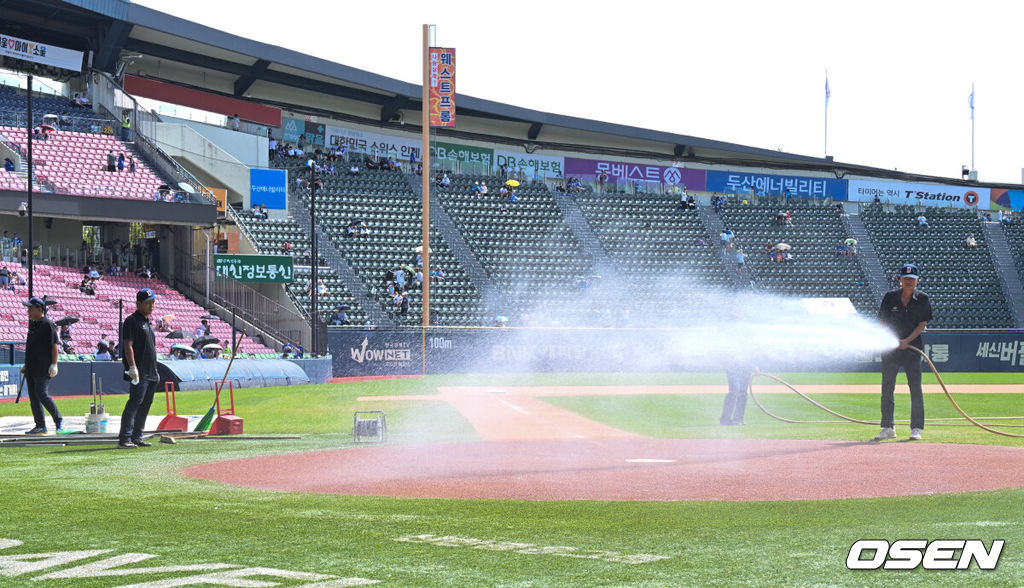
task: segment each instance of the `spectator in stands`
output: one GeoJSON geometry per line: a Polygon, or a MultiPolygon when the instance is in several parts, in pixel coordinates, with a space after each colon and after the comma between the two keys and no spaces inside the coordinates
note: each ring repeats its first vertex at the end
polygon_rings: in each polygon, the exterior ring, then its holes
{"type": "Polygon", "coordinates": [[[79,93],[75,93],[73,100],[74,104],[79,107],[88,108],[89,106],[89,101],[87,97],[79,93]]]}
{"type": "Polygon", "coordinates": [[[742,272],[744,267],[745,257],[746,257],[744,253],[742,248],[738,248],[736,253],[737,265],[737,271],[742,272]]]}
{"type": "Polygon", "coordinates": [[[107,274],[113,276],[120,276],[122,272],[120,267],[115,263],[110,265],[107,269],[107,274]]]}
{"type": "Polygon", "coordinates": [[[121,140],[126,143],[131,142],[131,120],[130,115],[126,112],[123,118],[122,123],[122,133],[121,140]]]}
{"type": "Polygon", "coordinates": [[[518,201],[514,188],[510,188],[508,192],[509,196],[509,201],[512,203],[517,203],[518,201]]]}
{"type": "Polygon", "coordinates": [[[720,245],[722,250],[725,251],[728,247],[729,241],[728,232],[728,228],[723,228],[723,230],[720,234],[720,245]]]}
{"type": "Polygon", "coordinates": [[[400,309],[400,313],[402,316],[406,316],[408,312],[409,308],[409,297],[407,293],[403,293],[401,296],[400,309]]]}
{"type": "Polygon", "coordinates": [[[10,282],[10,270],[5,266],[0,267],[0,288],[5,289],[9,286],[10,282]]]}
{"type": "Polygon", "coordinates": [[[358,176],[360,171],[358,166],[354,161],[350,167],[349,172],[350,177],[351,176],[358,176]]]}
{"type": "Polygon", "coordinates": [[[9,158],[5,158],[4,161],[4,167],[5,171],[9,172],[13,172],[15,171],[15,167],[13,161],[9,158]]]}
{"type": "Polygon", "coordinates": [[[430,274],[433,281],[440,283],[444,282],[445,278],[445,274],[441,268],[437,268],[431,270],[430,274]]]}
{"type": "MultiPolygon", "coordinates": [[[[9,290],[15,291],[15,286],[22,286],[26,285],[25,279],[15,270],[11,271],[9,290]]],[[[27,254],[27,249],[22,252],[27,254]]]]}
{"type": "Polygon", "coordinates": [[[486,182],[481,182],[480,190],[480,194],[484,196],[488,194],[488,186],[487,188],[486,182]]]}
{"type": "Polygon", "coordinates": [[[858,241],[851,237],[845,240],[845,244],[848,249],[848,253],[852,255],[857,255],[857,247],[858,241]]]}
{"type": "Polygon", "coordinates": [[[318,297],[330,296],[331,294],[322,280],[318,280],[317,289],[317,293],[318,297]]]}
{"type": "Polygon", "coordinates": [[[166,321],[165,322],[163,318],[159,318],[156,323],[156,331],[161,332],[170,332],[170,321],[166,321]]]}
{"type": "Polygon", "coordinates": [[[451,183],[451,181],[445,172],[442,177],[440,182],[441,186],[446,188],[450,187],[451,183]]]}
{"type": "Polygon", "coordinates": [[[69,343],[73,340],[72,328],[71,325],[62,325],[60,328],[60,339],[62,342],[69,343]]]}
{"type": "Polygon", "coordinates": [[[922,214],[917,217],[917,221],[919,229],[920,228],[928,228],[928,223],[926,217],[922,214]]]}
{"type": "Polygon", "coordinates": [[[471,189],[471,195],[475,196],[480,194],[480,182],[475,180],[474,184],[471,189]]]}
{"type": "Polygon", "coordinates": [[[499,170],[499,174],[503,181],[508,179],[508,169],[505,164],[501,164],[499,170]]]}
{"type": "Polygon", "coordinates": [[[207,319],[201,319],[202,336],[212,336],[212,330],[207,319]]]}
{"type": "MultiPolygon", "coordinates": [[[[686,205],[687,209],[692,210],[697,210],[697,204],[693,195],[688,193],[686,196],[686,205]]],[[[684,195],[686,192],[684,189],[684,195]]]]}
{"type": "Polygon", "coordinates": [[[103,341],[99,341],[97,345],[95,352],[94,351],[95,360],[102,361],[109,361],[113,359],[109,351],[109,345],[103,341]]]}
{"type": "Polygon", "coordinates": [[[846,255],[849,251],[847,245],[843,241],[839,241],[835,247],[835,255],[838,256],[842,255],[846,255]]]}
{"type": "Polygon", "coordinates": [[[415,172],[417,176],[422,176],[423,172],[423,170],[422,163],[417,163],[416,172],[415,172]]]}
{"type": "Polygon", "coordinates": [[[286,240],[282,246],[281,253],[286,255],[290,255],[292,252],[292,246],[290,242],[287,241],[286,240]]]}
{"type": "Polygon", "coordinates": [[[697,237],[695,240],[695,245],[701,247],[706,246],[707,242],[705,238],[701,236],[702,237],[697,237]]]}
{"type": "Polygon", "coordinates": [[[128,167],[130,173],[136,173],[137,169],[137,164],[135,159],[133,155],[129,154],[128,157],[128,167]]]}
{"type": "Polygon", "coordinates": [[[720,213],[724,207],[725,203],[725,198],[720,195],[714,198],[713,203],[713,208],[716,213],[720,213]]]}
{"type": "Polygon", "coordinates": [[[236,112],[232,117],[230,121],[230,126],[233,131],[240,131],[240,121],[239,116],[236,112]]]}
{"type": "Polygon", "coordinates": [[[337,307],[332,314],[329,320],[329,324],[337,326],[343,326],[352,324],[348,317],[347,312],[337,307]]]}
{"type": "Polygon", "coordinates": [[[290,355],[294,353],[294,349],[293,345],[289,342],[285,342],[282,348],[282,353],[281,358],[286,359],[290,357],[290,355]]]}
{"type": "MultiPolygon", "coordinates": [[[[204,327],[205,325],[200,324],[202,325],[196,327],[193,334],[194,339],[196,339],[204,335],[206,330],[204,327]]],[[[205,320],[201,322],[206,322],[205,320]]]]}
{"type": "Polygon", "coordinates": [[[966,243],[968,248],[971,249],[977,249],[978,245],[976,240],[973,235],[969,235],[967,238],[966,243]]]}
{"type": "Polygon", "coordinates": [[[95,281],[87,276],[82,279],[79,287],[79,291],[87,295],[95,295],[95,281]]]}
{"type": "Polygon", "coordinates": [[[502,185],[499,190],[499,196],[503,199],[505,199],[508,195],[508,189],[506,186],[502,185]]]}
{"type": "Polygon", "coordinates": [[[117,156],[113,150],[109,150],[107,157],[107,172],[113,172],[117,171],[117,156]]]}
{"type": "Polygon", "coordinates": [[[350,222],[346,229],[346,237],[353,238],[357,236],[358,222],[350,222]]]}
{"type": "Polygon", "coordinates": [[[604,192],[605,185],[608,181],[609,177],[606,171],[602,169],[598,177],[599,190],[602,195],[604,192]]]}
{"type": "Polygon", "coordinates": [[[1012,211],[1004,212],[1001,208],[999,211],[999,222],[1005,224],[1013,224],[1013,215],[1012,211]]]}
{"type": "Polygon", "coordinates": [[[123,172],[125,168],[125,154],[122,152],[118,154],[117,161],[117,172],[123,172]]]}
{"type": "Polygon", "coordinates": [[[359,228],[359,236],[364,238],[369,236],[370,232],[369,228],[364,224],[361,224],[359,228]]]}
{"type": "Polygon", "coordinates": [[[138,275],[139,277],[145,279],[152,279],[152,273],[148,266],[144,266],[139,270],[138,275]]]}

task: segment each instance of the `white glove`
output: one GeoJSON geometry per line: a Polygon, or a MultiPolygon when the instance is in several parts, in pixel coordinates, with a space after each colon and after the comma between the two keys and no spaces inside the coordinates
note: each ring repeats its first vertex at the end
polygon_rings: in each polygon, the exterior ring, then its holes
{"type": "Polygon", "coordinates": [[[130,381],[132,385],[138,385],[140,380],[139,376],[139,372],[137,366],[131,366],[128,372],[130,381]]]}
{"type": "Polygon", "coordinates": [[[52,378],[56,377],[58,374],[58,365],[55,363],[49,366],[48,373],[49,377],[52,378]]]}

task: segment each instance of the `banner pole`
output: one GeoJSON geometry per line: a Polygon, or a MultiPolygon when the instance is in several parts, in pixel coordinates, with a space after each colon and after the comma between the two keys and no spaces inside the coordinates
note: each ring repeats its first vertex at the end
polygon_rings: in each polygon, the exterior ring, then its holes
{"type": "Polygon", "coordinates": [[[422,176],[422,271],[423,279],[421,283],[422,293],[422,302],[421,321],[423,328],[430,325],[430,276],[429,272],[430,244],[430,164],[431,160],[429,149],[430,121],[430,65],[429,24],[423,24],[423,74],[422,97],[422,160],[424,168],[422,176]]]}

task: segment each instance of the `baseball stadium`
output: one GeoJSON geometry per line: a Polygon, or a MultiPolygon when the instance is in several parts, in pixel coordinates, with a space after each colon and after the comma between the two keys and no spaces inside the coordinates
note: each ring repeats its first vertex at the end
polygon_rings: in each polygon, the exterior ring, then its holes
{"type": "Polygon", "coordinates": [[[0,428],[0,488],[7,500],[0,526],[0,586],[164,587],[179,586],[857,586],[899,582],[939,587],[1024,585],[1024,378],[1024,227],[1013,217],[1024,205],[1024,185],[980,181],[973,169],[951,179],[541,111],[457,93],[458,39],[439,47],[433,26],[423,25],[419,85],[228,32],[124,0],[17,0],[0,8],[0,428]]]}

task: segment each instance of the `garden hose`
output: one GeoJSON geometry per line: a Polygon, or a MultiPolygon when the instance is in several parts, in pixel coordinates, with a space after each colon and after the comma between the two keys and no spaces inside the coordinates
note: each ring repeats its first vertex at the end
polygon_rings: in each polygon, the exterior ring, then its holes
{"type": "MultiPolygon", "coordinates": [[[[748,388],[751,397],[760,410],[770,417],[782,422],[798,424],[821,424],[851,422],[850,423],[880,426],[879,421],[867,421],[846,416],[830,409],[819,403],[778,377],[755,370],[754,377],[761,376],[771,379],[783,385],[818,408],[842,420],[796,420],[783,417],[771,412],[762,404],[754,393],[752,381],[748,388]]],[[[957,411],[969,423],[950,423],[944,421],[957,420],[961,419],[924,419],[934,426],[975,426],[992,433],[1004,436],[1018,438],[1024,438],[1024,434],[1016,434],[998,430],[978,421],[979,419],[990,420],[1018,420],[1024,418],[1016,416],[1006,417],[972,417],[965,412],[953,398],[932,361],[919,349],[912,346],[907,347],[923,357],[936,377],[940,386],[948,399],[957,411]]],[[[1024,425],[1000,424],[999,427],[1024,427],[1024,425]]],[[[908,424],[908,421],[897,421],[897,424],[908,424]]]]}

